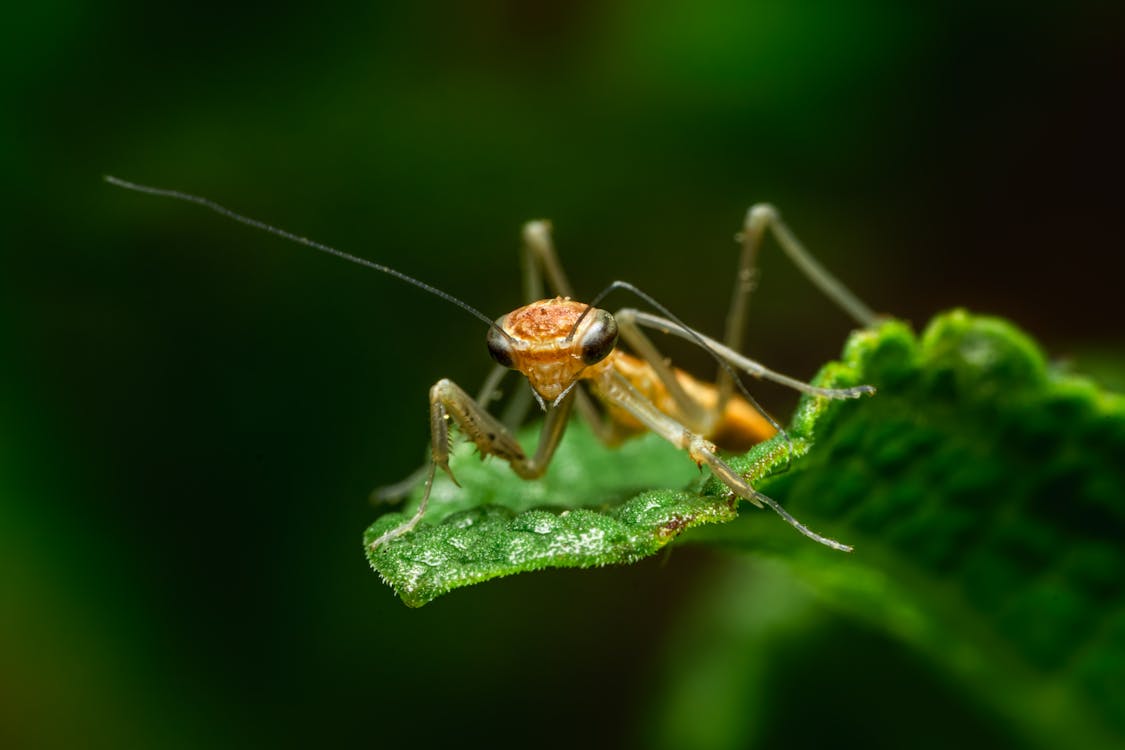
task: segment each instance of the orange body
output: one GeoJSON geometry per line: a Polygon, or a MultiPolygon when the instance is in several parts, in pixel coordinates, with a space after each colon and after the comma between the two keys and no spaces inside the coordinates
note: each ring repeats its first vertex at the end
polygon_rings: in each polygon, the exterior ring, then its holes
{"type": "MultiPolygon", "coordinates": [[[[532,303],[503,316],[497,323],[516,344],[510,348],[511,366],[527,376],[532,387],[549,404],[578,381],[595,379],[607,368],[611,368],[628,380],[635,389],[662,412],[680,421],[689,421],[652,367],[644,360],[616,349],[596,364],[587,364],[583,359],[580,343],[585,333],[608,314],[568,298],[557,297],[532,303]]],[[[775,430],[761,414],[742,398],[732,395],[722,413],[701,434],[725,450],[741,452],[775,434],[775,430]]],[[[686,393],[707,409],[717,405],[718,391],[714,385],[701,381],[676,368],[675,376],[686,393]]],[[[646,428],[632,415],[612,400],[600,399],[608,415],[626,434],[643,432],[646,428]]]]}
{"type": "MultiPolygon", "coordinates": [[[[710,431],[703,435],[725,451],[744,452],[752,446],[773,436],[776,431],[763,416],[741,397],[732,396],[710,431]]],[[[680,414],[675,400],[647,362],[618,350],[610,356],[611,365],[631,382],[633,386],[663,412],[681,420],[686,416],[680,414]]],[[[712,384],[703,382],[676,367],[675,375],[685,392],[707,408],[714,408],[718,398],[718,389],[712,384]]],[[[640,432],[645,430],[636,419],[615,404],[605,403],[606,408],[614,420],[626,428],[640,432]]]]}

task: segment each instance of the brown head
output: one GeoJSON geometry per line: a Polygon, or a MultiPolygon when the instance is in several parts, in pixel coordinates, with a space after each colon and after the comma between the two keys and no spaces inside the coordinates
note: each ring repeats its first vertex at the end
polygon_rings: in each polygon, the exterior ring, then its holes
{"type": "Polygon", "coordinates": [[[588,374],[587,369],[604,361],[614,350],[618,334],[616,322],[611,313],[562,297],[538,301],[517,309],[498,319],[495,327],[490,328],[487,341],[490,354],[500,364],[523,373],[545,406],[552,404],[580,379],[588,374]]]}

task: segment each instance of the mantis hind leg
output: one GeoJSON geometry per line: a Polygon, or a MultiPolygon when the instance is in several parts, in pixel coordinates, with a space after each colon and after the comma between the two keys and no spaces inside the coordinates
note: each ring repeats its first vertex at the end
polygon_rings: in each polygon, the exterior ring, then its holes
{"type": "MultiPolygon", "coordinates": [[[[731,303],[727,317],[724,343],[726,348],[735,352],[741,351],[743,342],[749,297],[755,287],[757,257],[766,233],[771,232],[779,245],[793,263],[817,288],[862,326],[867,327],[874,323],[878,316],[839,280],[824,268],[800,242],[784,222],[776,208],[766,202],[754,205],[748,210],[738,239],[742,247],[731,303]]],[[[719,391],[719,403],[720,409],[732,395],[734,384],[729,372],[722,368],[715,381],[719,391]]]]}

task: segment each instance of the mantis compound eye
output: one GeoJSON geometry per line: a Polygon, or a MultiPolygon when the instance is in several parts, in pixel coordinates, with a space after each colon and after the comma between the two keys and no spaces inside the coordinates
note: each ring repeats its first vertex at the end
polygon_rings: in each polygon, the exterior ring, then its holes
{"type": "Polygon", "coordinates": [[[598,311],[596,317],[587,329],[581,340],[581,353],[582,361],[587,365],[592,365],[604,359],[613,351],[618,338],[618,327],[612,314],[606,311],[598,311]]]}
{"type": "Polygon", "coordinates": [[[504,335],[501,325],[503,319],[489,328],[487,336],[487,345],[489,353],[493,360],[499,364],[509,369],[513,368],[513,362],[510,339],[504,335]]]}

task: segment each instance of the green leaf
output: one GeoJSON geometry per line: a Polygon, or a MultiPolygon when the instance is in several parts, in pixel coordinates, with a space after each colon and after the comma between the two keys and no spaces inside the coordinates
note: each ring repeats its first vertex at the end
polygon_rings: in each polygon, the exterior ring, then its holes
{"type": "MultiPolygon", "coordinates": [[[[501,576],[550,567],[584,567],[633,562],[656,552],[684,530],[702,524],[729,521],[737,516],[736,502],[725,492],[699,493],[700,473],[687,455],[651,434],[612,450],[599,443],[584,424],[572,424],[545,478],[532,482],[521,480],[502,461],[479,461],[471,444],[458,445],[450,464],[463,487],[459,488],[443,476],[436,477],[424,526],[367,554],[372,565],[409,606],[419,606],[452,589],[501,576]]],[[[786,463],[784,443],[759,446],[751,477],[764,476],[774,465],[786,463]]],[[[371,526],[364,535],[364,545],[404,521],[419,500],[418,492],[405,513],[388,513],[371,526]]],[[[525,445],[534,444],[536,434],[533,428],[520,434],[525,445]]],[[[797,453],[807,450],[805,441],[795,440],[797,453]]]]}
{"type": "MultiPolygon", "coordinates": [[[[695,540],[770,558],[802,582],[823,607],[863,622],[905,645],[968,690],[964,693],[998,719],[1021,745],[1051,747],[1120,747],[1125,721],[1125,399],[1050,367],[1032,341],[1003,321],[955,312],[937,318],[918,341],[897,323],[852,338],[844,358],[880,389],[876,398],[827,410],[817,419],[814,449],[788,473],[764,480],[760,487],[805,521],[856,546],[854,555],[828,558],[813,545],[794,545],[782,528],[748,516],[728,525],[692,533],[695,540]]],[[[765,607],[748,585],[744,600],[725,599],[691,615],[696,621],[736,621],[738,609],[765,607]]],[[[702,650],[697,664],[686,664],[667,684],[695,684],[695,669],[742,663],[747,658],[727,651],[709,656],[702,650]]],[[[713,721],[729,727],[747,723],[746,712],[731,710],[713,721]]],[[[682,693],[669,699],[670,716],[699,699],[682,693]]],[[[720,675],[711,669],[708,680],[746,681],[746,675],[720,675]]],[[[761,654],[761,639],[744,638],[745,648],[761,654]]]]}
{"type": "MultiPolygon", "coordinates": [[[[517,478],[504,462],[478,460],[472,443],[458,445],[450,462],[461,488],[442,476],[436,477],[424,523],[412,532],[371,551],[370,542],[406,520],[420,501],[421,487],[403,512],[384,515],[366,530],[364,541],[370,564],[409,606],[420,606],[453,589],[502,576],[545,568],[581,568],[633,562],[657,552],[683,531],[703,524],[727,522],[737,517],[737,500],[722,486],[712,482],[702,493],[699,471],[686,454],[651,434],[610,449],[601,444],[582,423],[571,424],[545,478],[531,482],[517,478]]],[[[743,460],[743,474],[753,483],[790,464],[787,442],[776,438],[754,447],[743,460]]],[[[819,399],[802,407],[796,422],[804,426],[792,433],[792,461],[808,453],[809,442],[801,437],[824,408],[819,399]]],[[[523,445],[534,445],[537,435],[534,427],[520,433],[523,445]]],[[[841,368],[833,382],[850,383],[851,372],[841,368]]]]}

